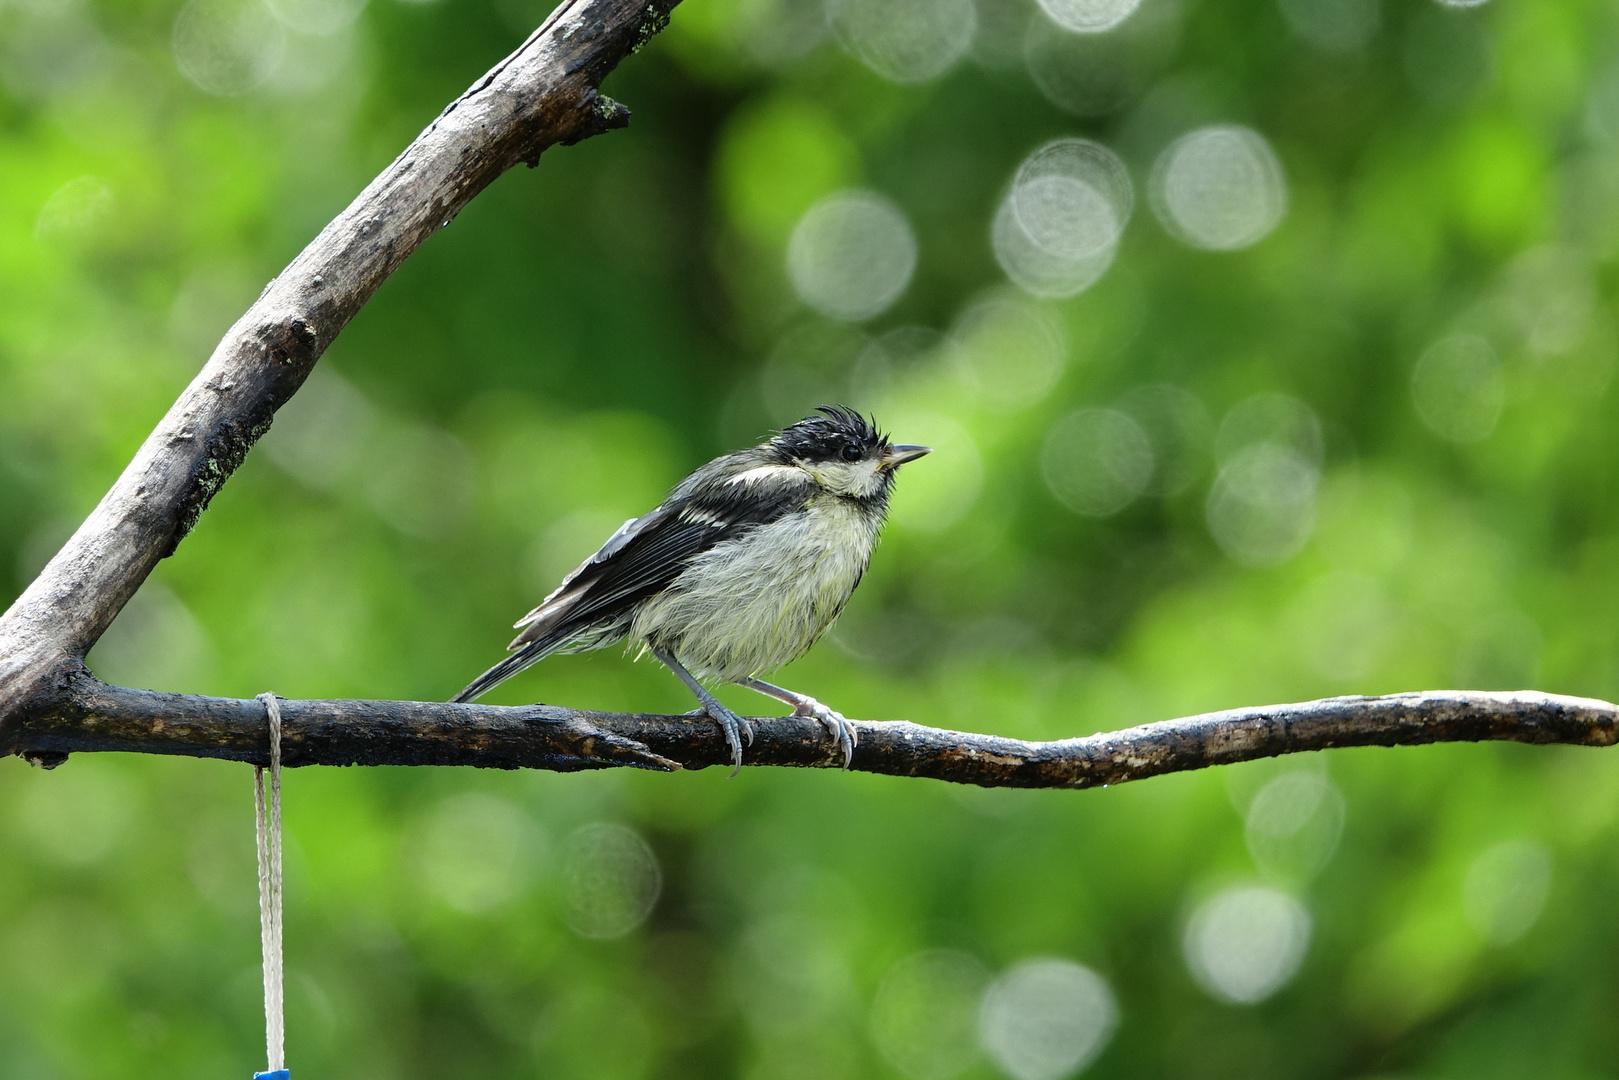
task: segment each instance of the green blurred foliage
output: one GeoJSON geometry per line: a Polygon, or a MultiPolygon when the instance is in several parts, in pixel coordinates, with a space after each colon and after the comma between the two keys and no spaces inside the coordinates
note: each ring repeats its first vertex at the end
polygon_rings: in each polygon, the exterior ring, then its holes
{"type": "MultiPolygon", "coordinates": [[[[700,462],[837,397],[939,452],[905,471],[874,568],[833,636],[779,678],[854,715],[1050,739],[1246,703],[1463,685],[1619,697],[1615,289],[1619,282],[1619,14],[1584,0],[1441,7],[1426,0],[1149,0],[1115,31],[1077,39],[1019,0],[893,4],[919,21],[897,40],[865,37],[858,0],[799,0],[688,0],[666,32],[607,82],[635,123],[504,177],[404,266],[332,347],[309,385],[90,657],[99,674],[136,685],[211,694],[444,699],[500,654],[508,624],[613,529],[700,462]],[[1068,298],[1023,296],[998,264],[990,224],[1029,152],[1066,135],[1106,144],[1129,168],[1136,208],[1101,279],[1068,298]],[[853,326],[818,315],[797,298],[787,259],[807,209],[851,186],[891,199],[916,237],[915,273],[893,307],[853,326]],[[1275,152],[1287,199],[1278,225],[1237,251],[1188,247],[1154,163],[1180,135],[1211,124],[1244,124],[1275,152]],[[971,46],[902,84],[886,78],[927,61],[933,17],[968,10],[971,46]]],[[[1489,745],[1335,752],[1082,793],[994,791],[840,773],[522,775],[442,770],[300,770],[287,777],[290,1060],[298,1076],[671,1078],[1060,1077],[980,1048],[979,996],[991,981],[1006,998],[1029,958],[1060,957],[1100,974],[1117,1005],[1089,1074],[1178,1078],[1615,1076],[1619,763],[1602,751],[1489,745]],[[1283,921],[1220,922],[1257,883],[1283,921]]],[[[89,510],[221,335],[273,274],[452,98],[546,15],[537,1],[0,0],[0,600],[16,595],[89,510]]],[[[0,1075],[25,1080],[246,1076],[262,1063],[249,773],[241,765],[84,756],[51,773],[0,764],[0,1075]]],[[[553,658],[493,695],[612,709],[686,710],[691,702],[667,673],[613,653],[553,658]]]]}

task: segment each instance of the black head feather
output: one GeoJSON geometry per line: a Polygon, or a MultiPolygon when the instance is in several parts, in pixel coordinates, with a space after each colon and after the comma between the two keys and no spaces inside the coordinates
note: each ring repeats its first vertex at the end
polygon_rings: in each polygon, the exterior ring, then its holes
{"type": "Polygon", "coordinates": [[[877,454],[889,444],[888,436],[879,431],[872,420],[844,405],[822,405],[817,410],[818,415],[812,415],[783,429],[770,440],[770,445],[790,459],[804,461],[856,460],[877,454]]]}

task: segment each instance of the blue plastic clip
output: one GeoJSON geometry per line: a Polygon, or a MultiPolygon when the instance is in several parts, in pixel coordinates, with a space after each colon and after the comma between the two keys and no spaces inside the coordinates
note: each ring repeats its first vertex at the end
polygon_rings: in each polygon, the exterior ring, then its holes
{"type": "Polygon", "coordinates": [[[254,1074],[254,1080],[290,1080],[290,1070],[283,1069],[269,1072],[262,1072],[254,1074]]]}

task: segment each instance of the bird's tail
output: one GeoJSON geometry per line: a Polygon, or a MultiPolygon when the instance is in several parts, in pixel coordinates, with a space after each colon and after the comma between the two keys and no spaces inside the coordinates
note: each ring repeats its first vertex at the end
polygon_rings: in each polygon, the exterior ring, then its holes
{"type": "Polygon", "coordinates": [[[543,635],[529,642],[482,674],[452,699],[454,703],[471,702],[494,687],[538,662],[567,643],[567,635],[553,634],[543,635]]]}

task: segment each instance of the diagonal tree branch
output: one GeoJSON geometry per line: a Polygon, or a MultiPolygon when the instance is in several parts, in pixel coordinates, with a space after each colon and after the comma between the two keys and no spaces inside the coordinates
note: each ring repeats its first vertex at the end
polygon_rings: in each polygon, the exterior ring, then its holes
{"type": "Polygon", "coordinates": [[[277,277],[228,333],[92,514],[0,620],[0,731],[91,647],[156,565],[173,551],[336,336],[400,264],[499,175],[520,162],[535,163],[544,148],[571,143],[628,123],[628,110],[597,92],[606,73],[665,25],[676,0],[565,0],[527,41],[457,99],[277,277]]]}
{"type": "MultiPolygon", "coordinates": [[[[1290,753],[1339,747],[1412,745],[1488,740],[1606,746],[1619,742],[1619,706],[1597,700],[1522,692],[1443,691],[1375,697],[1347,697],[1212,713],[1074,739],[1036,742],[944,730],[905,722],[856,722],[860,737],[851,768],[886,775],[920,776],[990,787],[1086,788],[1290,753]]],[[[667,770],[731,764],[719,727],[705,717],[603,713],[546,705],[515,707],[409,702],[328,700],[286,702],[282,707],[284,765],[461,765],[565,771],[626,765],[667,770]]],[[[17,726],[0,748],[51,768],[76,752],[129,751],[266,762],[268,728],[259,701],[164,694],[106,686],[82,671],[71,678],[57,697],[17,726]]],[[[818,721],[787,717],[755,719],[757,733],[743,764],[836,768],[840,758],[818,721]]]]}

